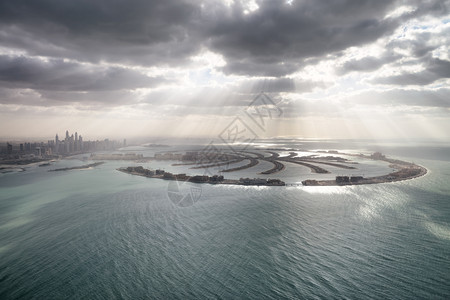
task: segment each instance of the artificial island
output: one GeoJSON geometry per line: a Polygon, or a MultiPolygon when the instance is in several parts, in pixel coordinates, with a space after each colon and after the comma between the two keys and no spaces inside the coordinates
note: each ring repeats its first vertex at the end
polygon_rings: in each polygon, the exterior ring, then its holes
{"type": "MultiPolygon", "coordinates": [[[[339,186],[373,184],[402,181],[422,176],[427,173],[427,169],[419,165],[412,163],[390,158],[378,152],[369,155],[344,153],[336,151],[318,151],[306,156],[300,156],[292,149],[287,156],[281,156],[276,150],[285,151],[287,149],[266,149],[267,156],[260,152],[250,151],[243,151],[204,153],[195,151],[183,153],[170,152],[158,153],[153,157],[136,156],[137,161],[163,160],[178,161],[171,166],[190,166],[190,169],[207,169],[215,167],[222,167],[246,161],[244,165],[222,169],[219,173],[228,173],[246,169],[256,166],[262,161],[270,162],[273,167],[259,173],[265,175],[277,173],[285,169],[285,163],[294,164],[309,168],[311,173],[324,174],[331,173],[325,168],[329,166],[347,171],[354,170],[359,163],[341,156],[356,157],[389,163],[389,167],[394,171],[384,175],[368,177],[357,175],[340,175],[332,179],[321,180],[317,179],[307,179],[300,182],[305,186],[339,186]]],[[[222,175],[199,175],[189,176],[184,173],[176,174],[162,170],[151,170],[138,165],[117,169],[125,173],[152,178],[168,180],[187,181],[197,183],[244,185],[269,186],[283,186],[290,185],[280,179],[270,178],[251,178],[227,179],[222,175]]],[[[96,154],[91,159],[120,159],[120,154],[114,157],[96,154]]],[[[130,160],[129,153],[125,159],[130,160]]],[[[312,152],[305,150],[300,150],[304,152],[312,152]]]]}

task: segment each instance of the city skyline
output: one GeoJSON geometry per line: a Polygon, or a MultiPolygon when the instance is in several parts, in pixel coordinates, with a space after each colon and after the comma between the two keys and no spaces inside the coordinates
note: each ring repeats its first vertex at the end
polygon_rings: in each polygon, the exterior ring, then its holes
{"type": "Polygon", "coordinates": [[[30,154],[37,157],[48,157],[46,158],[62,155],[64,156],[84,153],[92,151],[107,150],[114,150],[122,146],[126,146],[126,139],[124,139],[122,143],[107,138],[99,140],[84,140],[81,134],[79,136],[77,131],[71,134],[67,129],[63,138],[60,138],[58,133],[56,133],[54,138],[46,141],[39,141],[35,140],[33,141],[19,140],[2,142],[0,149],[0,154],[10,156],[12,155],[18,158],[27,158],[30,154]]]}
{"type": "Polygon", "coordinates": [[[450,139],[450,56],[450,2],[446,0],[364,1],[320,1],[304,0],[270,1],[266,0],[148,1],[108,2],[97,0],[72,4],[65,1],[53,1],[44,3],[5,1],[0,2],[0,138],[42,138],[42,134],[73,128],[89,134],[90,138],[184,137],[216,138],[251,102],[262,91],[271,97],[283,114],[269,121],[264,131],[257,134],[262,138],[282,137],[356,139],[430,139],[445,141],[450,139]]]}

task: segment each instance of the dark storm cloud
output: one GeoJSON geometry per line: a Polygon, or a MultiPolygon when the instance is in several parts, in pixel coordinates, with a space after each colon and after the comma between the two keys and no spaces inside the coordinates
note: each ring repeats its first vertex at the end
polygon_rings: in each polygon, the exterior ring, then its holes
{"type": "Polygon", "coordinates": [[[35,107],[54,107],[71,105],[75,105],[78,110],[88,110],[95,107],[96,108],[102,110],[108,107],[113,107],[127,105],[133,105],[139,103],[139,98],[128,91],[122,90],[94,91],[85,92],[81,91],[32,90],[28,89],[10,88],[2,88],[0,91],[0,104],[12,105],[17,106],[17,105],[35,107]]]}
{"type": "Polygon", "coordinates": [[[446,60],[443,60],[435,58],[428,58],[421,63],[425,66],[425,70],[413,73],[405,73],[398,75],[380,78],[373,80],[374,83],[382,84],[395,85],[426,85],[434,82],[437,80],[444,78],[450,78],[450,62],[446,60]]]}
{"type": "MultiPolygon", "coordinates": [[[[398,39],[393,40],[386,45],[387,51],[395,51],[396,48],[406,50],[410,53],[410,57],[418,59],[422,58],[427,55],[429,56],[431,52],[443,45],[446,45],[450,40],[449,38],[450,34],[450,28],[446,27],[448,28],[443,28],[441,32],[431,32],[427,30],[419,30],[411,34],[410,38],[406,40],[404,39],[398,39]],[[440,42],[436,42],[437,39],[440,42]]],[[[423,29],[428,29],[425,25],[423,29]]]]}
{"type": "Polygon", "coordinates": [[[1,26],[0,41],[2,45],[24,49],[30,54],[57,57],[69,57],[87,61],[97,61],[102,60],[132,63],[146,65],[152,64],[178,62],[183,60],[198,50],[199,45],[194,29],[199,16],[199,7],[194,1],[166,0],[135,0],[131,1],[115,0],[97,0],[65,1],[57,0],[37,1],[33,0],[13,1],[0,1],[0,22],[1,26]]]}
{"type": "Polygon", "coordinates": [[[351,60],[344,63],[342,67],[340,67],[337,71],[338,74],[341,75],[354,71],[361,72],[370,72],[374,71],[378,69],[384,65],[392,62],[400,58],[400,55],[390,54],[379,58],[375,57],[365,57],[361,59],[355,60],[351,60]]]}
{"type": "Polygon", "coordinates": [[[385,47],[385,51],[378,57],[368,56],[361,59],[346,61],[342,66],[337,68],[337,74],[342,75],[352,71],[365,72],[370,72],[375,71],[385,65],[389,64],[391,68],[396,68],[404,66],[424,66],[426,70],[416,73],[409,73],[383,78],[378,78],[372,82],[377,83],[407,85],[423,85],[431,83],[441,78],[448,78],[448,61],[432,58],[434,51],[440,52],[438,48],[449,43],[450,28],[446,28],[439,32],[421,31],[413,32],[408,39],[391,40],[385,47]],[[409,55],[399,54],[399,49],[405,53],[409,53],[409,55]]]}
{"type": "MultiPolygon", "coordinates": [[[[295,1],[290,5],[282,1],[258,1],[259,9],[247,15],[243,13],[243,8],[239,1],[225,13],[212,15],[215,21],[210,31],[210,39],[209,46],[225,56],[227,63],[222,69],[226,73],[271,76],[277,77],[291,73],[305,64],[305,59],[323,57],[329,54],[336,54],[345,49],[370,43],[390,34],[407,20],[426,15],[443,15],[448,13],[448,1],[395,1],[385,0],[379,1],[365,0],[315,1],[311,0],[295,1]],[[416,10],[396,17],[385,18],[385,16],[402,4],[412,5],[416,10]]],[[[372,62],[370,68],[378,68],[384,61],[372,62]]]]}
{"type": "Polygon", "coordinates": [[[426,14],[441,14],[447,11],[447,2],[434,0],[429,1],[357,0],[331,0],[315,1],[311,0],[293,1],[291,6],[282,1],[258,0],[259,9],[247,15],[243,13],[244,5],[238,0],[229,7],[219,1],[169,0],[92,0],[72,1],[50,0],[43,1],[29,0],[2,0],[0,4],[0,42],[3,46],[24,50],[30,55],[67,58],[93,62],[101,61],[116,62],[150,66],[157,65],[167,65],[178,66],[189,61],[189,57],[206,48],[222,54],[227,63],[223,68],[223,72],[245,75],[272,76],[277,77],[292,73],[301,68],[305,58],[319,57],[351,47],[369,43],[391,32],[407,19],[426,14]],[[416,11],[394,18],[383,18],[400,4],[411,4],[417,6],[416,11]]]}
{"type": "MultiPolygon", "coordinates": [[[[103,90],[101,91],[91,91],[87,92],[71,91],[39,91],[38,93],[42,98],[47,100],[55,105],[65,105],[73,103],[79,104],[83,104],[83,106],[96,106],[99,108],[129,105],[133,105],[139,102],[139,98],[125,90],[103,90]]],[[[77,109],[83,109],[82,105],[77,109]]]]}
{"type": "Polygon", "coordinates": [[[391,9],[395,8],[395,1],[373,1],[369,0],[357,1],[305,1],[294,1],[291,6],[280,1],[261,1],[259,9],[248,16],[242,13],[242,8],[237,5],[227,14],[220,15],[211,30],[211,48],[225,55],[228,64],[222,69],[227,73],[280,76],[289,73],[298,68],[304,59],[312,57],[318,57],[345,49],[351,46],[359,46],[373,41],[397,28],[404,18],[389,19],[382,19],[391,9]]]}
{"type": "Polygon", "coordinates": [[[66,62],[61,59],[54,59],[44,60],[37,58],[31,58],[23,56],[14,56],[0,55],[0,86],[8,87],[25,88],[40,90],[81,91],[89,91],[112,90],[143,88],[153,87],[164,82],[163,78],[154,78],[146,76],[136,71],[118,67],[109,67],[95,66],[70,62],[66,62]]]}
{"type": "MultiPolygon", "coordinates": [[[[247,15],[243,13],[244,5],[238,0],[228,7],[219,1],[169,0],[88,0],[74,1],[50,0],[0,0],[0,45],[7,53],[20,52],[24,56],[0,55],[0,103],[47,106],[80,103],[87,105],[114,105],[148,103],[197,107],[246,106],[254,94],[263,90],[270,93],[306,93],[317,87],[325,87],[329,83],[293,80],[284,76],[294,73],[307,64],[318,62],[329,54],[339,57],[347,47],[365,45],[391,33],[406,20],[423,15],[448,13],[448,1],[335,0],[317,1],[310,0],[294,1],[289,5],[282,1],[257,1],[259,9],[247,15]],[[189,96],[166,87],[152,92],[140,99],[128,90],[153,87],[166,84],[166,79],[149,77],[133,69],[105,66],[109,63],[150,66],[163,66],[182,67],[191,62],[189,58],[203,50],[209,50],[223,55],[226,62],[222,72],[257,77],[239,81],[235,86],[228,86],[221,90],[211,87],[189,96]],[[411,4],[417,8],[413,13],[407,13],[395,18],[383,18],[400,4],[411,4]],[[278,78],[261,80],[261,76],[278,78]]],[[[422,33],[414,40],[388,44],[386,55],[379,57],[370,57],[345,63],[339,71],[343,74],[353,71],[367,72],[375,70],[387,63],[394,63],[398,57],[391,50],[395,47],[408,47],[412,49],[413,56],[425,62],[426,70],[416,74],[404,74],[388,78],[379,78],[377,83],[394,84],[428,84],[440,78],[449,78],[449,62],[430,58],[430,52],[437,47],[426,42],[432,38],[429,33],[422,33]]]]}

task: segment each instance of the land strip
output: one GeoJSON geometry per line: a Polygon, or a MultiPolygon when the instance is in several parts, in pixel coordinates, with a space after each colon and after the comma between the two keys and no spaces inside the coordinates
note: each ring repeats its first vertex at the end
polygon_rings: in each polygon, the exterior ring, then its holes
{"type": "Polygon", "coordinates": [[[85,169],[92,168],[98,166],[102,164],[104,164],[104,162],[97,162],[95,163],[94,163],[86,165],[71,167],[61,168],[57,169],[49,170],[49,172],[60,171],[65,171],[74,170],[85,169]]]}

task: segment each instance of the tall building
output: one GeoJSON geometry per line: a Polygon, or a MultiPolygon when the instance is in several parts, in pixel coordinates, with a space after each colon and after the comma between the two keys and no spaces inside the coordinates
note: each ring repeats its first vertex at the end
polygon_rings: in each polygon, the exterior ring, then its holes
{"type": "Polygon", "coordinates": [[[11,145],[8,141],[7,143],[7,154],[12,154],[12,143],[11,145]]]}
{"type": "Polygon", "coordinates": [[[84,147],[83,149],[83,138],[80,133],[80,136],[78,138],[78,144],[80,151],[83,151],[84,147]]]}
{"type": "Polygon", "coordinates": [[[65,153],[69,153],[70,152],[70,148],[69,137],[66,137],[65,142],[65,153]]]}
{"type": "Polygon", "coordinates": [[[59,142],[60,144],[58,134],[56,134],[55,139],[55,153],[59,153],[59,142]]]}
{"type": "Polygon", "coordinates": [[[74,150],[74,136],[73,133],[70,137],[70,142],[69,151],[71,154],[74,150]]]}
{"type": "Polygon", "coordinates": [[[75,132],[74,148],[74,151],[78,151],[79,150],[78,147],[78,134],[79,133],[75,132]]]}
{"type": "Polygon", "coordinates": [[[81,134],[79,137],[79,150],[82,151],[83,151],[84,147],[83,146],[83,140],[81,134]]]}
{"type": "Polygon", "coordinates": [[[65,153],[69,153],[70,152],[69,143],[70,145],[69,140],[69,134],[68,130],[66,130],[66,134],[64,142],[65,149],[64,150],[65,153]]]}

